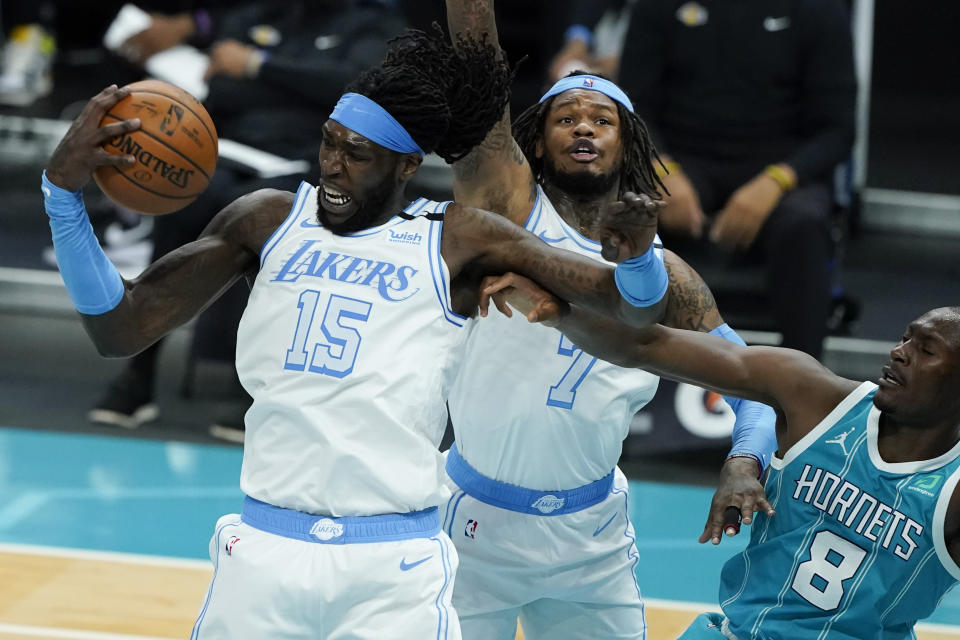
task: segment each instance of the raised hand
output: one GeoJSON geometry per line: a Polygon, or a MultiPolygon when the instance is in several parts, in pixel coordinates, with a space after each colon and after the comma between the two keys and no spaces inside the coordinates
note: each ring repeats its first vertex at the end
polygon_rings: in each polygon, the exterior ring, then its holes
{"type": "Polygon", "coordinates": [[[739,510],[744,524],[751,524],[756,511],[763,511],[769,516],[773,516],[775,512],[767,499],[763,486],[757,479],[758,465],[753,459],[735,457],[727,460],[722,470],[720,484],[713,497],[705,527],[699,539],[700,544],[710,541],[715,545],[719,544],[723,535],[732,536],[739,534],[740,524],[739,519],[735,522],[728,522],[725,517],[725,512],[731,508],[739,510]]]}
{"type": "Polygon", "coordinates": [[[659,213],[665,205],[664,201],[655,199],[645,194],[636,194],[632,192],[626,192],[621,201],[602,206],[591,226],[593,231],[592,236],[600,240],[604,259],[619,263],[644,254],[650,247],[656,235],[658,218],[659,213]]]}
{"type": "Polygon", "coordinates": [[[511,306],[523,314],[529,322],[541,322],[549,326],[556,324],[561,318],[569,312],[569,305],[527,278],[511,272],[498,276],[486,276],[481,283],[479,305],[481,317],[486,317],[488,313],[489,303],[492,298],[497,309],[508,317],[513,317],[511,306]]]}
{"type": "Polygon", "coordinates": [[[112,139],[140,128],[140,118],[115,122],[100,126],[103,117],[112,107],[129,94],[128,90],[111,85],[90,100],[72,124],[54,151],[46,169],[47,178],[55,185],[69,191],[78,191],[89,181],[95,169],[101,166],[130,166],[136,161],[132,155],[111,154],[102,148],[105,143],[112,139]]]}

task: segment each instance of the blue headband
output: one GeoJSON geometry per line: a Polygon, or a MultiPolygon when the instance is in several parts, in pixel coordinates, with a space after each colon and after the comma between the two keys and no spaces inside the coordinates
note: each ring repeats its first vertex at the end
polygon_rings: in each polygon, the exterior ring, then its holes
{"type": "Polygon", "coordinates": [[[611,81],[592,75],[578,75],[566,77],[556,82],[542,97],[539,102],[542,102],[560,93],[574,89],[583,89],[596,91],[604,94],[623,105],[629,112],[633,113],[634,109],[630,100],[623,90],[611,81]]]}
{"type": "Polygon", "coordinates": [[[341,96],[330,116],[331,119],[384,147],[402,153],[415,153],[426,155],[401,124],[376,102],[362,95],[355,93],[346,93],[341,96]]]}

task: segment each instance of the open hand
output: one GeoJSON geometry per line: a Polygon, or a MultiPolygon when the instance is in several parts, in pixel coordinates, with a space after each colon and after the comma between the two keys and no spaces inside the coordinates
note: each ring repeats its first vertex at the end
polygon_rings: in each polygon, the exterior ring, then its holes
{"type": "Polygon", "coordinates": [[[704,543],[709,540],[715,545],[719,545],[723,535],[732,536],[739,534],[739,521],[735,525],[724,522],[724,512],[731,507],[739,510],[744,524],[751,524],[754,512],[763,510],[769,516],[773,516],[775,512],[766,497],[764,489],[757,478],[758,466],[754,459],[738,457],[728,459],[722,468],[720,484],[713,497],[705,527],[698,541],[704,543]]]}
{"type": "Polygon", "coordinates": [[[129,91],[112,84],[90,100],[72,124],[54,151],[46,169],[47,178],[58,187],[71,191],[78,191],[89,181],[95,169],[101,166],[129,166],[135,163],[135,158],[130,155],[111,154],[101,147],[112,139],[140,128],[140,118],[108,123],[100,127],[103,116],[118,102],[129,95],[129,91]]]}
{"type": "Polygon", "coordinates": [[[590,235],[600,240],[602,247],[602,256],[609,261],[621,263],[631,258],[642,255],[648,251],[656,235],[659,211],[665,206],[665,201],[654,199],[645,194],[638,195],[632,192],[626,192],[621,201],[603,205],[591,226],[593,231],[590,235]]]}
{"type": "Polygon", "coordinates": [[[513,317],[511,306],[524,314],[529,322],[541,322],[551,327],[569,312],[569,305],[527,278],[511,272],[498,276],[486,276],[480,286],[480,315],[485,318],[488,313],[489,303],[492,298],[496,307],[508,317],[513,317]]]}

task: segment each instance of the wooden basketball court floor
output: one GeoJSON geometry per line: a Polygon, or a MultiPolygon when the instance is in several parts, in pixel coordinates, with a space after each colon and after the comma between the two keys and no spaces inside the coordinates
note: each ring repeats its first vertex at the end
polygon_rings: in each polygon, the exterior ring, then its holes
{"type": "MultiPolygon", "coordinates": [[[[242,497],[237,485],[242,451],[235,447],[0,428],[0,640],[25,639],[58,640],[162,640],[188,637],[212,573],[207,555],[208,540],[218,516],[238,509],[242,497]]],[[[718,548],[696,544],[711,492],[707,488],[633,481],[631,510],[640,556],[638,579],[645,595],[650,640],[673,640],[699,612],[716,608],[716,591],[722,562],[746,544],[746,535],[725,542],[718,548]]],[[[930,620],[917,627],[921,640],[960,639],[960,593],[950,593],[930,620]]]]}

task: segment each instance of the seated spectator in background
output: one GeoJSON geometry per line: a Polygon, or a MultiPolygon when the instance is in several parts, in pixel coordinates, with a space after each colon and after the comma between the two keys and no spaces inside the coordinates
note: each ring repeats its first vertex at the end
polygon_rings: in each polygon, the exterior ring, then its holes
{"type": "MultiPolygon", "coordinates": [[[[268,2],[249,2],[228,8],[201,9],[172,16],[154,16],[151,28],[127,40],[120,52],[141,63],[160,50],[186,41],[206,47],[211,61],[206,76],[210,91],[204,103],[221,136],[290,159],[302,159],[316,165],[323,116],[332,110],[345,85],[363,69],[381,61],[389,39],[403,31],[403,20],[379,3],[347,0],[272,0],[268,2]]],[[[308,172],[263,180],[223,163],[217,169],[207,190],[192,204],[176,213],[154,219],[152,262],[197,237],[215,213],[241,195],[265,187],[296,191],[300,181],[316,176],[316,166],[308,172]]],[[[132,358],[88,416],[90,421],[134,427],[159,415],[153,398],[160,341],[132,358]]],[[[236,328],[246,302],[247,288],[242,282],[199,317],[192,349],[196,356],[233,361],[236,328]]],[[[231,411],[217,417],[210,429],[212,435],[234,441],[243,441],[243,413],[231,411]]],[[[244,412],[250,401],[236,380],[236,391],[244,412]]]]}
{"type": "MultiPolygon", "coordinates": [[[[54,62],[58,49],[70,52],[97,48],[107,27],[127,0],[100,0],[96,3],[82,3],[65,0],[4,0],[0,5],[0,21],[5,38],[0,69],[0,105],[24,107],[49,94],[53,87],[54,62]]],[[[178,16],[192,16],[198,0],[136,0],[135,4],[145,11],[162,10],[178,16]]],[[[185,41],[190,35],[179,35],[185,22],[174,19],[175,29],[161,31],[169,38],[175,33],[176,40],[169,40],[166,47],[185,41]]],[[[206,7],[225,6],[231,0],[203,0],[199,3],[206,7]]],[[[153,34],[154,46],[160,51],[162,41],[153,34]]]]}
{"type": "Polygon", "coordinates": [[[832,206],[832,174],[835,167],[848,158],[853,140],[856,91],[848,10],[843,0],[744,0],[734,3],[719,0],[642,0],[634,4],[622,54],[620,84],[633,97],[638,113],[646,120],[669,173],[662,178],[670,194],[659,224],[666,243],[686,256],[692,251],[681,239],[713,244],[727,251],[745,253],[766,263],[768,296],[785,345],[821,357],[829,304],[829,248],[828,219],[832,206]]]}

